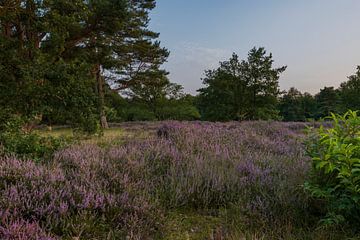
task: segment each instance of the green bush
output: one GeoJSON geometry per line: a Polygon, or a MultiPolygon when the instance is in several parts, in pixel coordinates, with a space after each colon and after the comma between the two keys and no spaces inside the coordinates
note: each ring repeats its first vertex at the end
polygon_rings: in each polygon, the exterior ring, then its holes
{"type": "Polygon", "coordinates": [[[20,117],[16,116],[2,124],[2,128],[0,134],[0,154],[13,154],[24,157],[33,159],[37,161],[50,158],[55,151],[67,145],[70,139],[61,138],[47,137],[43,137],[31,131],[27,131],[23,129],[24,124],[25,126],[26,121],[20,117]]]}
{"type": "Polygon", "coordinates": [[[155,114],[149,110],[149,109],[144,106],[132,106],[131,108],[127,109],[125,114],[126,116],[126,121],[153,121],[157,120],[155,114]]]}
{"type": "Polygon", "coordinates": [[[168,105],[161,108],[157,113],[157,115],[159,120],[172,120],[187,121],[198,120],[201,118],[200,114],[196,108],[197,107],[195,107],[191,105],[179,104],[174,104],[172,105],[168,104],[168,105]]]}
{"type": "Polygon", "coordinates": [[[360,118],[356,112],[350,111],[343,115],[333,115],[328,118],[332,120],[332,127],[327,129],[321,126],[318,130],[313,130],[307,143],[307,151],[313,162],[312,174],[309,181],[305,183],[305,188],[317,199],[323,201],[326,207],[326,217],[321,221],[325,224],[338,224],[342,222],[354,223],[359,222],[360,218],[360,118]]]}

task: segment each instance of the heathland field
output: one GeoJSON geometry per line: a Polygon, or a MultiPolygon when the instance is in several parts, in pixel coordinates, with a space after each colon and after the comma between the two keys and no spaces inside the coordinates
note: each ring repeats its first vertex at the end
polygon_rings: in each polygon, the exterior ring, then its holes
{"type": "MultiPolygon", "coordinates": [[[[353,238],[355,234],[345,227],[319,225],[320,217],[324,211],[321,201],[312,199],[303,186],[311,168],[311,159],[306,156],[304,145],[306,123],[258,122],[209,123],[205,122],[167,122],[122,124],[105,132],[103,136],[77,141],[55,152],[50,159],[36,162],[9,155],[3,156],[0,162],[1,226],[0,235],[7,239],[195,239],[343,239],[345,235],[353,238]]],[[[39,131],[43,135],[72,135],[70,130],[39,131]]]]}

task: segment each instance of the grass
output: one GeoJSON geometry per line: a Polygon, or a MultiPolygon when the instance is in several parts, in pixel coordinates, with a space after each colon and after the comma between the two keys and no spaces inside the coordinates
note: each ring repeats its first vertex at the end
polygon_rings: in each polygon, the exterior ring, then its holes
{"type": "Polygon", "coordinates": [[[164,230],[162,240],[176,240],[199,239],[213,239],[218,234],[222,233],[224,225],[224,219],[215,216],[211,216],[203,214],[196,212],[182,211],[175,211],[168,213],[165,222],[164,230]]]}
{"type": "Polygon", "coordinates": [[[150,135],[149,131],[141,131],[129,129],[121,127],[113,127],[105,130],[99,136],[95,135],[91,136],[82,135],[78,135],[70,128],[58,128],[50,129],[48,128],[38,129],[34,131],[41,136],[46,137],[51,136],[49,137],[61,138],[61,137],[77,139],[82,144],[93,144],[104,147],[109,146],[118,145],[123,143],[127,140],[136,139],[146,139],[150,135]]]}
{"type": "MultiPolygon", "coordinates": [[[[74,131],[70,128],[57,128],[51,129],[47,128],[43,128],[43,129],[36,130],[34,131],[42,136],[61,137],[73,137],[75,136],[74,131]]],[[[108,128],[110,129],[105,129],[103,135],[100,137],[105,140],[110,140],[114,138],[120,137],[124,135],[124,133],[123,129],[119,128],[108,128]]],[[[97,138],[99,137],[93,136],[91,137],[93,138],[97,138]]]]}

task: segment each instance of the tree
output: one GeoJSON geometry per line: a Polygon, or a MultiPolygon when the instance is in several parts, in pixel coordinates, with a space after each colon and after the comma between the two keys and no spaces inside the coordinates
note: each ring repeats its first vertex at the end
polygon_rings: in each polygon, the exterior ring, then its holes
{"type": "Polygon", "coordinates": [[[339,106],[340,102],[339,93],[334,87],[324,87],[315,97],[316,101],[318,105],[318,112],[317,116],[318,118],[322,118],[328,116],[332,113],[338,113],[339,111],[339,106]]]}
{"type": "Polygon", "coordinates": [[[159,78],[147,78],[147,81],[138,82],[137,84],[132,85],[126,93],[130,98],[133,105],[142,106],[144,112],[150,110],[154,117],[158,120],[164,120],[168,119],[177,120],[193,120],[199,118],[199,114],[193,103],[190,96],[184,94],[182,85],[171,83],[167,77],[163,76],[159,78]]]}
{"type": "Polygon", "coordinates": [[[291,89],[287,92],[281,97],[279,105],[280,113],[283,118],[283,120],[288,121],[303,121],[305,117],[302,105],[302,93],[296,89],[294,88],[289,88],[291,89]]]}
{"type": "MultiPolygon", "coordinates": [[[[71,59],[71,61],[65,61],[60,55],[64,48],[67,36],[71,36],[70,30],[81,15],[79,5],[82,1],[74,1],[66,3],[66,1],[37,1],[31,0],[8,1],[1,1],[0,28],[0,84],[2,88],[0,92],[0,104],[9,108],[15,113],[26,116],[37,115],[41,117],[47,115],[48,119],[56,111],[63,109],[69,112],[82,109],[83,119],[92,119],[94,104],[96,97],[93,93],[93,83],[90,73],[91,66],[79,57],[71,59]]],[[[82,116],[78,118],[72,118],[71,121],[82,122],[82,116]]]]}
{"type": "Polygon", "coordinates": [[[360,110],[360,66],[357,67],[357,72],[349,77],[347,82],[344,82],[340,85],[339,92],[341,100],[343,111],[352,110],[360,110]]]}
{"type": "Polygon", "coordinates": [[[272,54],[266,55],[265,48],[254,48],[249,52],[247,60],[240,61],[238,56],[234,53],[228,61],[220,62],[220,67],[214,70],[209,70],[205,72],[206,77],[203,79],[203,83],[206,87],[198,90],[199,92],[198,107],[203,118],[207,120],[218,121],[253,119],[262,119],[277,118],[277,112],[276,106],[277,102],[277,98],[280,93],[278,83],[280,73],[284,72],[287,67],[273,68],[272,54]]]}
{"type": "Polygon", "coordinates": [[[164,63],[170,53],[165,48],[160,48],[160,42],[154,40],[158,38],[159,34],[148,30],[149,18],[149,13],[156,5],[154,0],[136,0],[132,1],[110,0],[102,1],[98,0],[96,1],[90,1],[85,4],[87,11],[84,18],[79,21],[78,29],[71,39],[70,43],[76,42],[75,48],[70,48],[61,55],[66,56],[77,56],[83,49],[88,59],[86,60],[94,65],[93,73],[97,82],[96,88],[99,98],[99,111],[102,127],[107,128],[104,99],[106,87],[105,86],[106,82],[116,90],[125,90],[138,82],[147,81],[148,78],[159,77],[166,75],[166,71],[160,69],[160,65],[164,63]]]}
{"type": "MultiPolygon", "coordinates": [[[[98,95],[90,99],[85,110],[96,109],[103,127],[107,127],[104,98],[108,83],[112,88],[116,82],[121,90],[127,88],[132,84],[143,80],[150,75],[164,75],[165,71],[158,68],[165,61],[169,53],[166,49],[160,47],[160,43],[154,40],[158,38],[159,34],[148,30],[149,16],[149,11],[155,7],[155,0],[93,0],[89,1],[77,0],[72,1],[58,0],[20,0],[16,1],[6,0],[0,2],[0,55],[1,85],[7,91],[0,93],[4,102],[8,102],[12,99],[20,99],[13,108],[23,114],[36,113],[42,114],[46,113],[45,109],[56,109],[58,103],[52,106],[48,105],[49,94],[42,95],[37,93],[57,93],[53,87],[53,80],[48,77],[66,74],[74,69],[78,68],[77,76],[79,89],[85,90],[90,97],[92,91],[98,95]],[[55,69],[62,70],[57,74],[53,74],[55,69]],[[91,81],[93,86],[88,87],[91,81]]],[[[52,96],[58,98],[60,102],[66,99],[71,101],[75,97],[52,96]]],[[[60,80],[65,84],[71,83],[64,78],[60,80]]],[[[71,95],[71,87],[66,94],[71,95]]],[[[73,104],[63,103],[68,106],[73,104]]]]}
{"type": "Polygon", "coordinates": [[[301,103],[305,120],[310,119],[314,119],[316,118],[317,108],[317,103],[314,97],[314,96],[309,93],[306,92],[302,94],[301,103]]]}
{"type": "Polygon", "coordinates": [[[263,119],[276,117],[277,114],[276,109],[277,98],[280,94],[279,87],[279,78],[281,73],[285,71],[287,67],[285,66],[278,68],[272,68],[273,63],[272,54],[266,55],[266,52],[264,48],[254,48],[249,52],[247,61],[243,61],[243,66],[244,78],[245,78],[251,93],[251,104],[250,119],[263,119]]]}
{"type": "Polygon", "coordinates": [[[279,106],[279,110],[282,117],[284,121],[305,121],[309,119],[315,118],[317,111],[317,104],[314,97],[308,93],[302,93],[298,90],[293,87],[288,90],[290,91],[284,93],[280,99],[279,106]]]}

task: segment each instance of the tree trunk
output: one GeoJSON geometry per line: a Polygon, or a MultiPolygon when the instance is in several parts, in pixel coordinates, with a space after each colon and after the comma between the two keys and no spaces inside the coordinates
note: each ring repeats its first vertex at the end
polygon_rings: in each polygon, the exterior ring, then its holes
{"type": "Polygon", "coordinates": [[[104,84],[104,79],[101,75],[101,69],[100,64],[97,64],[96,67],[96,78],[97,86],[99,101],[99,105],[100,123],[102,128],[105,129],[109,128],[105,112],[105,103],[104,84]]]}

